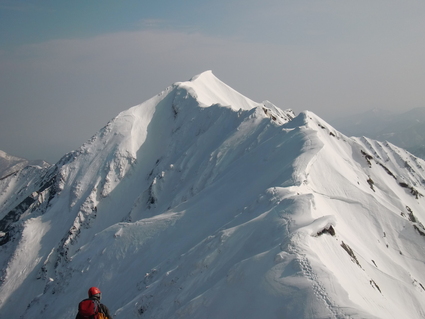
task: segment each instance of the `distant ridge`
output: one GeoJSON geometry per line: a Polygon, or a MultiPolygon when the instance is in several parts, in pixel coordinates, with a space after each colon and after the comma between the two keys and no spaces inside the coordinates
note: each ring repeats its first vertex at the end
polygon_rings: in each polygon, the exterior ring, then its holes
{"type": "Polygon", "coordinates": [[[388,141],[407,150],[416,156],[425,159],[425,107],[420,108],[415,108],[409,111],[399,114],[377,109],[363,113],[354,115],[347,117],[334,120],[332,124],[343,133],[350,136],[365,136],[382,141],[388,141]]]}
{"type": "Polygon", "coordinates": [[[0,150],[0,179],[4,178],[21,170],[25,167],[29,165],[44,167],[50,165],[44,161],[40,160],[31,161],[10,155],[5,152],[0,150]]]}

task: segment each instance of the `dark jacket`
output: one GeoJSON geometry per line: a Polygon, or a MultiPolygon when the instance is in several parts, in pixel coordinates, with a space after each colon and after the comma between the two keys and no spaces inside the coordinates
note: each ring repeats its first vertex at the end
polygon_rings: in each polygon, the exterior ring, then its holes
{"type": "MultiPolygon", "coordinates": [[[[108,307],[103,304],[101,304],[98,298],[92,297],[93,298],[88,298],[94,300],[98,302],[99,302],[100,307],[100,312],[101,312],[109,319],[113,319],[113,318],[110,313],[108,307]]],[[[82,317],[77,313],[76,319],[86,319],[82,317]]]]}

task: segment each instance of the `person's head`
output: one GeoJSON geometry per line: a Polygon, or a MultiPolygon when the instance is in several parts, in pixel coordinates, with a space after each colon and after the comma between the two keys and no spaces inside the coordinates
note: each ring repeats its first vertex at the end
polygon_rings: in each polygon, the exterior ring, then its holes
{"type": "Polygon", "coordinates": [[[89,298],[94,298],[98,300],[102,299],[101,298],[101,291],[96,287],[92,287],[88,290],[88,294],[89,298]]]}

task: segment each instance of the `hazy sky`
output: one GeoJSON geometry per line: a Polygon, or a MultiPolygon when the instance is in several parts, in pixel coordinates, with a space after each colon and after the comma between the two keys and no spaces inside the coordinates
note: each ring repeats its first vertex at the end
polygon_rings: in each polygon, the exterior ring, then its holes
{"type": "Polygon", "coordinates": [[[309,109],[326,120],[378,107],[399,112],[425,106],[425,1],[375,0],[224,0],[207,1],[195,0],[78,0],[68,1],[46,0],[0,0],[0,149],[12,155],[32,159],[45,159],[53,164],[66,153],[77,148],[120,112],[155,95],[174,82],[187,80],[199,73],[210,69],[220,79],[251,99],[260,102],[267,99],[283,109],[292,108],[296,113],[309,109]]]}

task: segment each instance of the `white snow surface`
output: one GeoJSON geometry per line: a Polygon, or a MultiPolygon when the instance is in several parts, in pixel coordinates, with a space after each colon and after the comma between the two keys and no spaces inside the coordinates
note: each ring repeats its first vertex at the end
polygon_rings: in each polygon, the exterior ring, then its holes
{"type": "Polygon", "coordinates": [[[28,166],[34,166],[40,168],[44,168],[50,166],[47,162],[40,160],[35,160],[31,161],[10,155],[0,149],[0,180],[18,172],[28,166]]]}
{"type": "MultiPolygon", "coordinates": [[[[40,185],[43,181],[43,175],[47,172],[50,167],[48,163],[41,160],[31,161],[10,155],[0,150],[0,220],[2,220],[8,212],[18,205],[22,200],[31,195],[31,193],[40,188],[40,185]]],[[[0,232],[0,239],[4,232],[0,232]]]]}
{"type": "Polygon", "coordinates": [[[425,162],[394,145],[363,138],[347,138],[310,111],[295,116],[291,110],[283,111],[269,102],[256,103],[232,89],[207,71],[189,81],[174,84],[150,100],[121,113],[78,150],[66,155],[55,165],[16,187],[16,194],[0,197],[0,263],[2,270],[0,285],[0,318],[75,318],[78,302],[85,298],[88,287],[97,286],[103,291],[103,301],[117,318],[425,318],[424,226],[425,162]]]}

